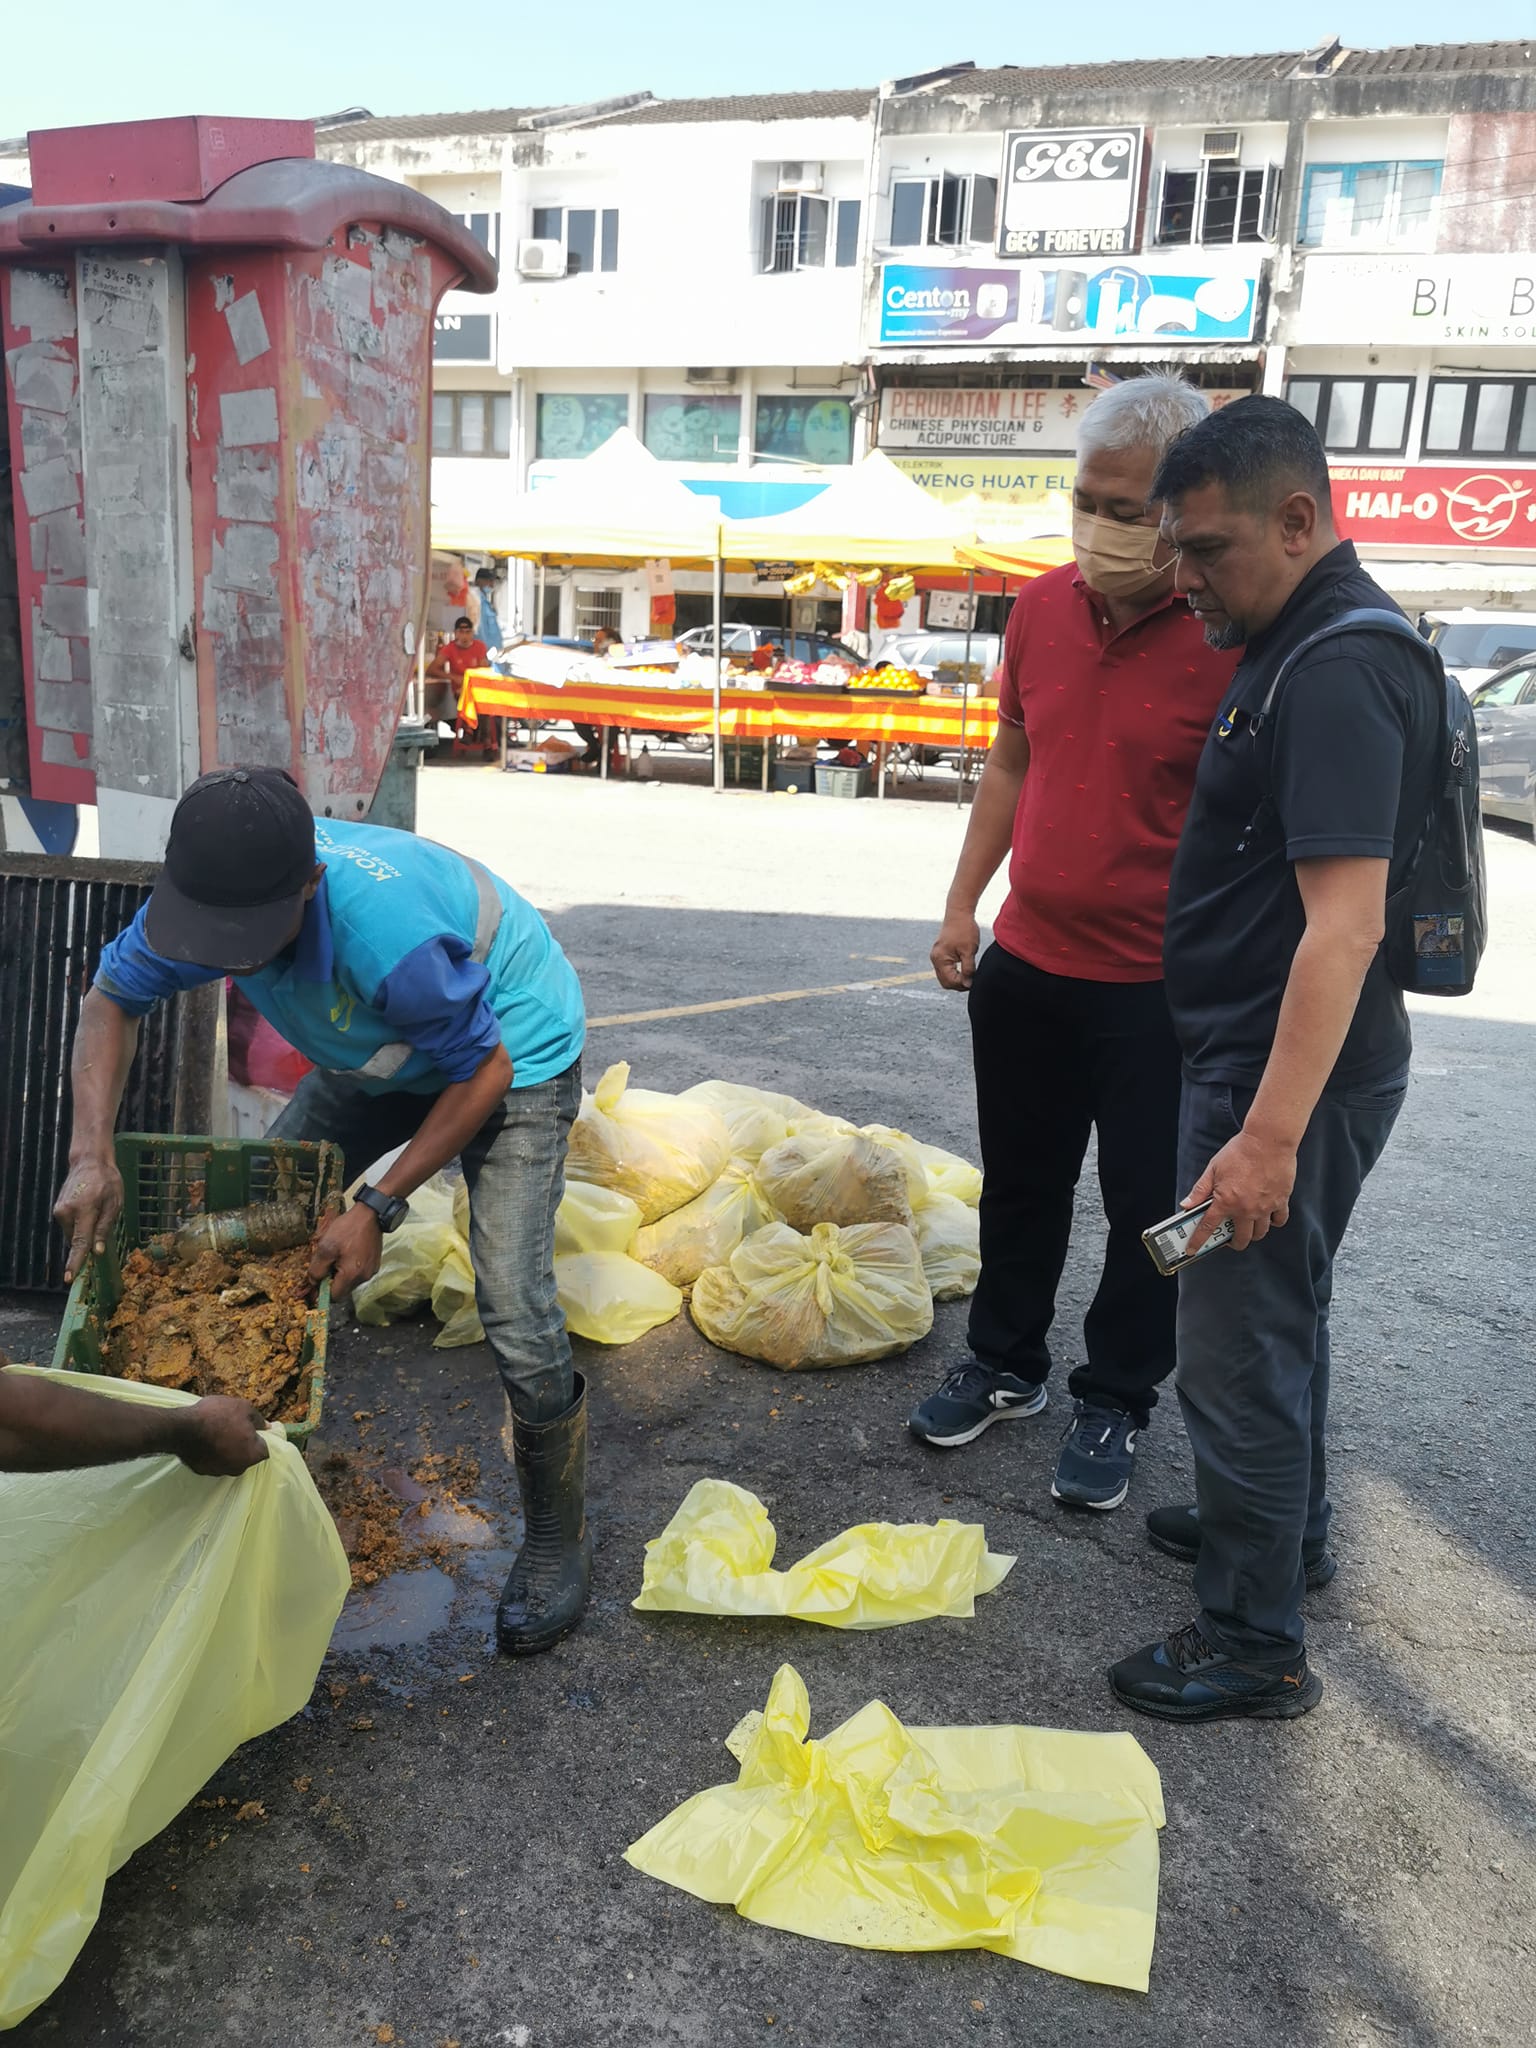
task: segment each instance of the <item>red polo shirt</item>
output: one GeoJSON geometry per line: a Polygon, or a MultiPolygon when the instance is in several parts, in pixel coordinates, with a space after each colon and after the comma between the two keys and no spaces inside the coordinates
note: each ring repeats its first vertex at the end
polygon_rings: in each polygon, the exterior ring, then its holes
{"type": "Polygon", "coordinates": [[[1009,896],[995,923],[995,937],[1008,951],[1043,971],[1079,979],[1132,983],[1160,980],[1162,937],[1170,867],[1191,796],[1197,764],[1237,656],[1211,651],[1184,600],[1170,595],[1119,633],[1070,563],[1030,581],[1015,603],[1007,627],[998,716],[1027,732],[1031,754],[1014,823],[1009,896]]]}

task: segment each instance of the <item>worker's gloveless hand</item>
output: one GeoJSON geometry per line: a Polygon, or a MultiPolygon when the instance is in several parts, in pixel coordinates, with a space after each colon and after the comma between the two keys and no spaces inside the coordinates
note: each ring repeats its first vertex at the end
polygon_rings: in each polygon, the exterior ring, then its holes
{"type": "Polygon", "coordinates": [[[190,1470],[202,1476],[236,1476],[270,1456],[264,1433],[264,1419],[259,1410],[247,1401],[223,1396],[201,1398],[179,1417],[177,1454],[190,1470]]]}
{"type": "Polygon", "coordinates": [[[72,1282],[91,1253],[104,1253],[108,1236],[123,1207],[123,1181],[113,1158],[87,1157],[72,1165],[56,1203],[53,1215],[70,1240],[65,1273],[66,1283],[72,1282]]]}
{"type": "Polygon", "coordinates": [[[382,1252],[382,1232],[376,1214],[364,1204],[355,1203],[347,1211],[324,1222],[314,1241],[309,1271],[311,1280],[317,1282],[330,1274],[333,1296],[344,1297],[378,1270],[382,1252]]]}
{"type": "Polygon", "coordinates": [[[948,913],[931,951],[930,959],[940,986],[951,992],[968,990],[972,984],[980,941],[980,930],[975,916],[948,913]]]}

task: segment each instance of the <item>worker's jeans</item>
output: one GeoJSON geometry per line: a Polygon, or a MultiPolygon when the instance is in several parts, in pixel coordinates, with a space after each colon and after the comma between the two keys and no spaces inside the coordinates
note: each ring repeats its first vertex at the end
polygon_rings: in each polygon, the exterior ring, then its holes
{"type": "MultiPolygon", "coordinates": [[[[562,1075],[528,1088],[513,1087],[461,1154],[470,1203],[470,1238],[480,1316],[516,1417],[527,1422],[551,1421],[570,1407],[574,1394],[570,1343],[557,1297],[553,1265],[555,1214],[564,1193],[564,1168],[569,1132],[581,1104],[580,1060],[562,1075]]],[[[403,1092],[370,1094],[341,1077],[316,1071],[306,1076],[269,1135],[294,1140],[329,1141],[341,1147],[347,1184],[380,1157],[413,1137],[437,1098],[403,1092]]]]}
{"type": "MultiPolygon", "coordinates": [[[[1239,1253],[1219,1249],[1179,1274],[1177,1390],[1194,1456],[1200,1542],[1194,1580],[1202,1630],[1215,1649],[1253,1665],[1292,1665],[1302,1649],[1303,1548],[1321,1550],[1331,1523],[1324,1440],[1330,1373],[1329,1319],[1334,1259],[1365,1179],[1385,1146],[1406,1094],[1406,1068],[1376,1084],[1324,1094],[1302,1139],[1287,1223],[1239,1253]]],[[[1216,1153],[1237,1134],[1254,1098],[1248,1090],[1185,1080],[1180,1128],[1179,1186],[1192,1188],[1216,1153]]]]}
{"type": "Polygon", "coordinates": [[[1140,1234],[1173,1210],[1180,1057],[1161,983],[1100,983],[1045,973],[994,943],[980,958],[969,1000],[984,1185],[980,1205],[981,1273],[969,1317],[969,1346],[982,1363],[1032,1382],[1044,1381],[1052,1366],[1048,1340],[1073,1225],[1074,1195],[1092,1129],[1097,1128],[1099,1181],[1109,1232],[1102,1273],[1084,1324],[1086,1362],[1073,1369],[1067,1385],[1073,1397],[1123,1409],[1145,1428],[1160,1382],[1173,1370],[1175,1300],[1145,1251],[1140,1234]]]}

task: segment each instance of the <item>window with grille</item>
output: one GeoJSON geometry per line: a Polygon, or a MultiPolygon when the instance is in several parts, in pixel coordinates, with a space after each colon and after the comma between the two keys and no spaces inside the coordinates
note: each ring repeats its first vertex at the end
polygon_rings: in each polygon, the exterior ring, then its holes
{"type": "Polygon", "coordinates": [[[1196,168],[1163,170],[1154,241],[1160,246],[1217,246],[1273,240],[1276,224],[1281,175],[1279,166],[1244,167],[1231,163],[1207,162],[1196,168]]]}
{"type": "Polygon", "coordinates": [[[575,593],[574,618],[577,639],[589,639],[601,627],[617,634],[620,630],[623,592],[618,589],[578,589],[575,593]]]}
{"type": "Polygon", "coordinates": [[[810,193],[781,193],[768,195],[763,201],[761,270],[779,275],[808,268],[852,267],[857,263],[860,210],[859,200],[833,200],[810,193]]]}
{"type": "Polygon", "coordinates": [[[1536,457],[1536,380],[1516,378],[1438,378],[1431,378],[1423,441],[1424,455],[1505,456],[1536,457]]]}
{"type": "Polygon", "coordinates": [[[432,395],[432,454],[445,456],[506,457],[510,454],[511,392],[438,392],[432,395]]]}
{"type": "Polygon", "coordinates": [[[1402,453],[1405,447],[1414,386],[1413,377],[1293,377],[1284,391],[1287,401],[1311,421],[1328,451],[1336,453],[1402,453]]]}
{"type": "Polygon", "coordinates": [[[998,179],[978,174],[959,175],[944,173],[925,179],[898,179],[892,182],[890,244],[897,247],[991,245],[995,230],[998,179]]]}

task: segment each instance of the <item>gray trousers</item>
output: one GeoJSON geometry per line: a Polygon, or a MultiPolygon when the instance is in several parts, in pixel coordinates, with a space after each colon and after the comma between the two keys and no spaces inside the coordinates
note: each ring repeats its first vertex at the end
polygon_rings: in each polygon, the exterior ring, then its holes
{"type": "MultiPolygon", "coordinates": [[[[470,1237],[479,1313],[516,1417],[534,1423],[552,1420],[570,1408],[574,1392],[570,1343],[557,1296],[553,1265],[555,1213],[564,1193],[564,1166],[570,1129],[581,1105],[580,1060],[562,1075],[531,1087],[511,1089],[461,1154],[470,1204],[470,1237]]],[[[306,1076],[269,1135],[294,1140],[333,1142],[344,1154],[347,1184],[383,1154],[413,1138],[437,1097],[403,1092],[370,1094],[344,1078],[315,1071],[306,1076]]]]}
{"type": "MultiPolygon", "coordinates": [[[[1288,1223],[1241,1252],[1217,1251],[1179,1275],[1177,1388],[1195,1463],[1200,1545],[1194,1580],[1202,1630],[1214,1647],[1251,1665],[1293,1664],[1302,1649],[1303,1546],[1322,1547],[1331,1519],[1324,1442],[1330,1374],[1329,1320],[1334,1258],[1365,1179],[1385,1146],[1407,1091],[1406,1068],[1378,1084],[1324,1095],[1303,1138],[1288,1223]]],[[[1179,1188],[1187,1192],[1220,1148],[1236,1135],[1254,1099],[1250,1091],[1185,1080],[1179,1137],[1179,1188]]]]}

